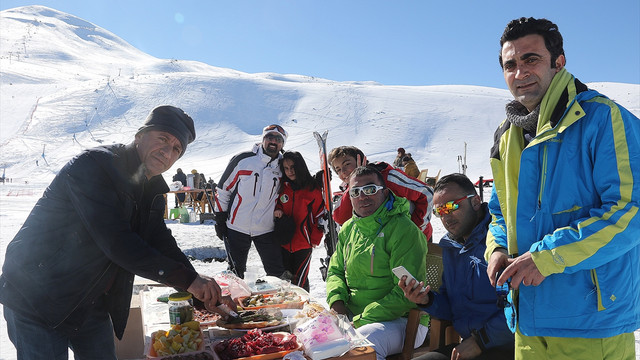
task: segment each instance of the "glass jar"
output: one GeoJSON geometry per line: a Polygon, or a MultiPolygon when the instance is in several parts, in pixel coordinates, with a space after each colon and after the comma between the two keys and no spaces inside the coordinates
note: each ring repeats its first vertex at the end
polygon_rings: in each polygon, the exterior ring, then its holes
{"type": "Polygon", "coordinates": [[[187,292],[178,292],[170,295],[168,301],[169,306],[169,310],[170,324],[173,325],[182,324],[189,321],[193,321],[193,304],[192,295],[187,292]]]}

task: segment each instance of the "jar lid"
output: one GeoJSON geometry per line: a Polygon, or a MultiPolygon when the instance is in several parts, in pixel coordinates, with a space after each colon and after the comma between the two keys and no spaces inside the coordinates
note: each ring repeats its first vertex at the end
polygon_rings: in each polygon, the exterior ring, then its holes
{"type": "Polygon", "coordinates": [[[192,294],[187,292],[178,292],[169,295],[169,301],[180,301],[189,300],[192,298],[192,294]]]}

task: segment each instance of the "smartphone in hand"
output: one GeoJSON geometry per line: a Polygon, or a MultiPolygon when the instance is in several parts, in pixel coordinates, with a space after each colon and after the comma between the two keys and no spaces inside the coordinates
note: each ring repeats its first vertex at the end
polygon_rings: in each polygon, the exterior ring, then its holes
{"type": "MultiPolygon", "coordinates": [[[[399,266],[392,269],[392,272],[401,280],[402,276],[406,276],[405,285],[407,285],[412,281],[410,280],[414,280],[416,281],[414,284],[413,288],[417,287],[419,285],[419,281],[410,273],[408,271],[404,266],[399,266]]],[[[426,287],[421,290],[426,290],[426,287]]]]}

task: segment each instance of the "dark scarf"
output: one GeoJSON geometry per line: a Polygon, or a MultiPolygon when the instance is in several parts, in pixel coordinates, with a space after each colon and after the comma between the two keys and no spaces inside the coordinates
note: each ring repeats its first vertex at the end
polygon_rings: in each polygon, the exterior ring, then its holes
{"type": "Polygon", "coordinates": [[[517,101],[514,100],[505,106],[507,120],[512,124],[519,127],[523,128],[526,132],[534,134],[536,133],[537,126],[540,109],[540,103],[533,111],[529,112],[526,107],[517,101]]]}

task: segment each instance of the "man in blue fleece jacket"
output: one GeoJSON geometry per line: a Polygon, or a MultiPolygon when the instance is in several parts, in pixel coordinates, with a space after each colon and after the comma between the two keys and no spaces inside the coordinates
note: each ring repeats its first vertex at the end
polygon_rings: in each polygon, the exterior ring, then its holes
{"type": "Polygon", "coordinates": [[[448,233],[438,243],[443,249],[443,261],[444,269],[442,286],[435,292],[427,285],[426,291],[422,291],[423,282],[413,290],[413,281],[406,287],[403,279],[399,283],[407,298],[417,304],[432,316],[452,321],[455,329],[463,338],[462,343],[447,346],[421,356],[421,360],[433,360],[458,358],[469,359],[513,359],[514,349],[514,337],[506,325],[504,313],[497,305],[497,295],[487,276],[487,264],[483,256],[486,249],[485,239],[490,219],[486,204],[481,201],[472,183],[465,175],[455,173],[443,177],[436,184],[434,190],[434,215],[440,218],[448,233]]]}

